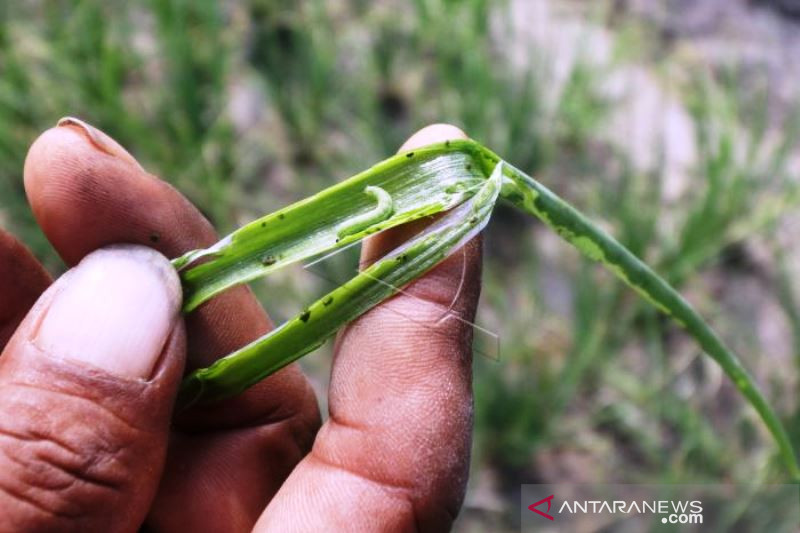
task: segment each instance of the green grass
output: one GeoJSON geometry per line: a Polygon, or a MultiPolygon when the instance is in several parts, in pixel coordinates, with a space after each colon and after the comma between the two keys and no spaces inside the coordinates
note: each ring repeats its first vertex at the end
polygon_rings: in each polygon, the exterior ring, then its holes
{"type": "MultiPolygon", "coordinates": [[[[149,0],[134,7],[124,1],[71,1],[37,3],[7,2],[0,6],[0,223],[26,241],[53,271],[62,269],[27,210],[21,179],[25,151],[37,134],[64,115],[77,115],[106,131],[131,150],[147,168],[178,186],[224,232],[327,186],[390,155],[414,129],[434,121],[452,122],[604,223],[621,241],[682,289],[742,355],[772,399],[779,399],[796,443],[800,442],[800,408],[794,383],[798,368],[798,307],[785,245],[774,244],[772,227],[796,203],[797,192],[786,162],[797,145],[798,117],[790,116],[777,134],[766,125],[767,94],[742,90],[741,72],[696,72],[678,91],[698,131],[698,161],[688,189],[679,202],[668,204],[661,198],[663,172],[637,170],[604,133],[615,105],[597,91],[608,72],[579,61],[558,102],[545,101],[550,61],[532,49],[528,70],[514,70],[498,35],[514,40],[502,5],[484,0],[344,3],[249,0],[224,6],[209,0],[149,0]],[[766,295],[784,311],[795,359],[777,361],[718,291],[737,291],[733,280],[758,276],[735,259],[763,242],[770,243],[766,295]],[[243,120],[233,119],[231,109],[249,103],[243,120]]],[[[555,246],[543,227],[504,208],[497,212],[487,236],[486,284],[478,324],[501,334],[499,360],[476,358],[476,469],[496,471],[502,490],[514,491],[519,482],[545,479],[544,457],[580,458],[592,465],[590,477],[611,481],[697,481],[782,479],[771,442],[750,411],[677,329],[651,311],[620,284],[564,246],[555,246]],[[506,236],[527,236],[521,248],[506,236]]],[[[283,319],[338,280],[351,276],[335,261],[256,283],[269,310],[283,319]]],[[[328,364],[329,348],[303,362],[320,383],[328,364]]],[[[629,60],[637,41],[625,33],[627,51],[619,61],[629,60]]],[[[503,491],[513,521],[516,501],[503,491]]]]}

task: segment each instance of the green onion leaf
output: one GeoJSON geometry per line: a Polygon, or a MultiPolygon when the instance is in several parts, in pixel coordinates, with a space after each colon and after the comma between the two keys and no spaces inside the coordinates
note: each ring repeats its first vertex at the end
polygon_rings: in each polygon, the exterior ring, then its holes
{"type": "Polygon", "coordinates": [[[172,262],[180,270],[184,291],[184,311],[191,311],[208,299],[232,286],[250,281],[291,263],[304,260],[362,239],[367,235],[417,219],[451,209],[471,196],[485,180],[487,174],[467,141],[453,141],[398,154],[347,180],[306,199],[252,222],[241,228],[208,249],[192,251],[172,262]],[[380,190],[378,213],[374,212],[376,201],[372,187],[380,190]]]}
{"type": "Polygon", "coordinates": [[[537,217],[589,258],[601,263],[637,293],[684,328],[719,365],[759,415],[774,438],[792,479],[800,482],[800,470],[792,443],[781,421],[740,361],[680,294],[625,247],[544,186],[473,140],[448,141],[397,155],[337,185],[241,228],[209,249],[193,251],[173,261],[184,283],[184,310],[188,312],[221,291],[264,275],[282,266],[333,250],[394,226],[445,211],[450,211],[438,222],[296,316],[262,338],[186,378],[180,393],[180,404],[214,400],[234,395],[317,347],[342,327],[430,269],[486,224],[498,195],[524,212],[537,217]]]}
{"type": "Polygon", "coordinates": [[[473,197],[448,213],[412,239],[394,250],[344,284],[315,302],[302,312],[271,332],[204,369],[193,372],[183,383],[179,397],[179,405],[185,407],[197,401],[213,401],[237,394],[322,344],[348,322],[356,318],[395,293],[405,285],[422,275],[479,232],[488,222],[500,190],[503,163],[499,163],[489,179],[483,181],[481,187],[473,197]]]}

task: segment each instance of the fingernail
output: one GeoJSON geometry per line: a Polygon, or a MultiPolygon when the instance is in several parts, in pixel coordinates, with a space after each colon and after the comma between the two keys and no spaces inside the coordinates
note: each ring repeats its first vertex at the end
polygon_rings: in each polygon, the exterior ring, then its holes
{"type": "Polygon", "coordinates": [[[59,288],[36,331],[33,343],[50,356],[87,363],[118,376],[147,379],[151,376],[165,344],[178,318],[181,301],[180,283],[176,273],[167,259],[153,250],[143,247],[127,245],[104,248],[90,254],[57,283],[65,285],[59,288]]]}
{"type": "Polygon", "coordinates": [[[95,147],[107,154],[121,159],[134,165],[143,170],[141,166],[131,154],[112,138],[100,130],[81,120],[73,117],[65,117],[58,120],[57,127],[66,127],[71,126],[76,128],[82,132],[95,147]]]}

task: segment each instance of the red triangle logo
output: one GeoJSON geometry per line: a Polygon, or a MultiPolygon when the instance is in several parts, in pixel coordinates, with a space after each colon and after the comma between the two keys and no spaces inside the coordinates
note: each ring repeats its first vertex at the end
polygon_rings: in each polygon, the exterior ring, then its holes
{"type": "Polygon", "coordinates": [[[550,520],[554,520],[554,517],[536,508],[538,506],[546,502],[547,504],[547,511],[549,512],[551,509],[552,501],[555,495],[551,495],[527,507],[529,510],[540,515],[541,516],[550,520]]]}

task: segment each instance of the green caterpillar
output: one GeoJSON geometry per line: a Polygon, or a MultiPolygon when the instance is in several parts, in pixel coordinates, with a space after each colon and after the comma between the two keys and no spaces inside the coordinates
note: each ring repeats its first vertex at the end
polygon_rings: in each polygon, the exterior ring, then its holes
{"type": "Polygon", "coordinates": [[[377,203],[375,207],[369,211],[361,215],[351,218],[340,225],[337,229],[337,237],[341,239],[347,236],[358,233],[368,228],[373,225],[386,220],[394,214],[394,203],[391,195],[381,188],[376,186],[367,186],[363,191],[368,195],[373,197],[377,203]]]}

